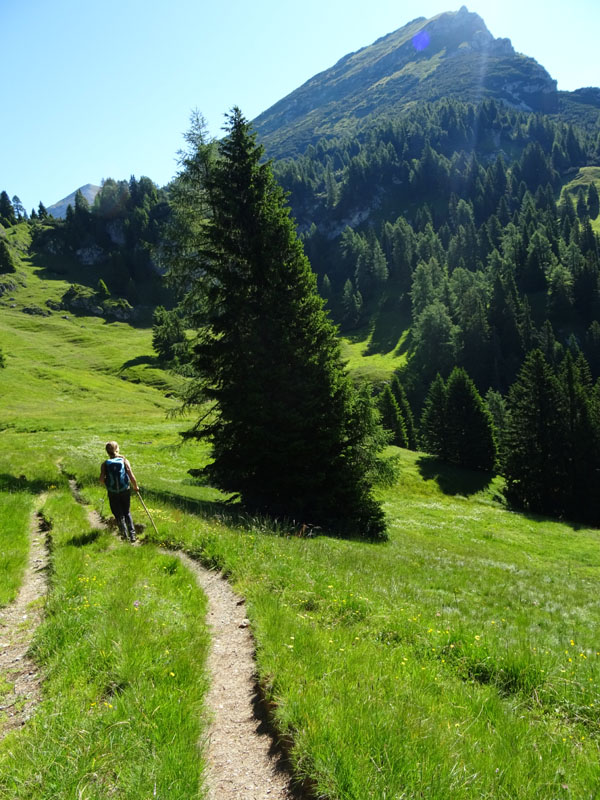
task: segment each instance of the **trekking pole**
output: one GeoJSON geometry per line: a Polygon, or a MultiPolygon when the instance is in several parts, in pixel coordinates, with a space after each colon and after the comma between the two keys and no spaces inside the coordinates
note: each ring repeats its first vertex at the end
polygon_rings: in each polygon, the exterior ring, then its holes
{"type": "Polygon", "coordinates": [[[139,489],[136,493],[154,529],[157,535],[159,537],[159,533],[153,520],[143,500],[139,491],[139,489]]]}

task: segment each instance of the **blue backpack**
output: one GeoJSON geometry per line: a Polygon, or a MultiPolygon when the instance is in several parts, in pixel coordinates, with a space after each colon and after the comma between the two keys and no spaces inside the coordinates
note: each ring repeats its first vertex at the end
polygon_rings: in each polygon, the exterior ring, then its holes
{"type": "Polygon", "coordinates": [[[130,482],[126,471],[123,457],[117,457],[105,460],[105,475],[106,487],[108,491],[117,493],[125,491],[130,488],[130,482]]]}

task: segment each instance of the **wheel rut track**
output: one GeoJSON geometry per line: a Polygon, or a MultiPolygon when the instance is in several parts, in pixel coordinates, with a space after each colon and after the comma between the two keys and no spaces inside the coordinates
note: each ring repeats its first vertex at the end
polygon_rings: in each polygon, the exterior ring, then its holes
{"type": "MultiPolygon", "coordinates": [[[[170,556],[176,555],[192,574],[209,601],[207,620],[211,636],[211,644],[207,662],[210,684],[206,700],[208,727],[201,745],[207,764],[205,779],[208,800],[301,800],[308,795],[295,788],[285,762],[285,758],[261,712],[260,698],[256,685],[256,667],[254,659],[254,644],[245,615],[243,601],[233,591],[221,574],[207,569],[184,553],[178,551],[160,550],[170,556]]],[[[94,511],[88,510],[91,527],[106,527],[106,522],[94,511]]],[[[78,502],[83,501],[73,480],[70,488],[78,502]]]]}
{"type": "Polygon", "coordinates": [[[13,688],[0,699],[0,739],[4,738],[8,733],[23,726],[32,715],[41,697],[41,679],[38,667],[28,655],[34,634],[43,617],[43,599],[47,592],[47,574],[49,562],[49,550],[47,541],[48,525],[39,510],[43,505],[46,495],[42,494],[38,498],[30,525],[30,547],[28,560],[20,590],[14,602],[0,610],[0,677],[6,680],[13,688]]]}

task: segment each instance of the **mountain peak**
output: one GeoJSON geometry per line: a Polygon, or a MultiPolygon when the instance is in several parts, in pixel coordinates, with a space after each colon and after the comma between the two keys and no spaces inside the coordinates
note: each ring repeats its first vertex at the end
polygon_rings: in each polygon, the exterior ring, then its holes
{"type": "Polygon", "coordinates": [[[521,110],[550,112],[557,110],[558,100],[556,83],[534,59],[516,53],[509,39],[495,39],[479,15],[462,6],[458,11],[441,13],[429,19],[420,16],[399,29],[380,38],[371,45],[343,57],[332,67],[317,75],[255,119],[255,125],[269,155],[277,157],[297,154],[326,134],[340,134],[359,127],[369,116],[397,114],[415,102],[432,101],[446,97],[472,102],[492,97],[521,110]]]}
{"type": "Polygon", "coordinates": [[[56,218],[64,218],[66,215],[67,207],[70,205],[74,207],[75,203],[75,197],[78,191],[80,191],[91,207],[97,194],[102,187],[88,183],[78,188],[69,195],[61,200],[48,207],[48,212],[56,218]]]}

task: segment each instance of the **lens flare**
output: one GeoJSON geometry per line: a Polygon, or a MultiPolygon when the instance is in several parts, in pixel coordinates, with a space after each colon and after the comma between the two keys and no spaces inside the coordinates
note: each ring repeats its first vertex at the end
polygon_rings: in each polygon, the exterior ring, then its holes
{"type": "Polygon", "coordinates": [[[415,35],[412,40],[413,45],[416,51],[420,52],[424,50],[429,46],[430,42],[430,38],[429,34],[425,31],[421,31],[415,35]]]}

